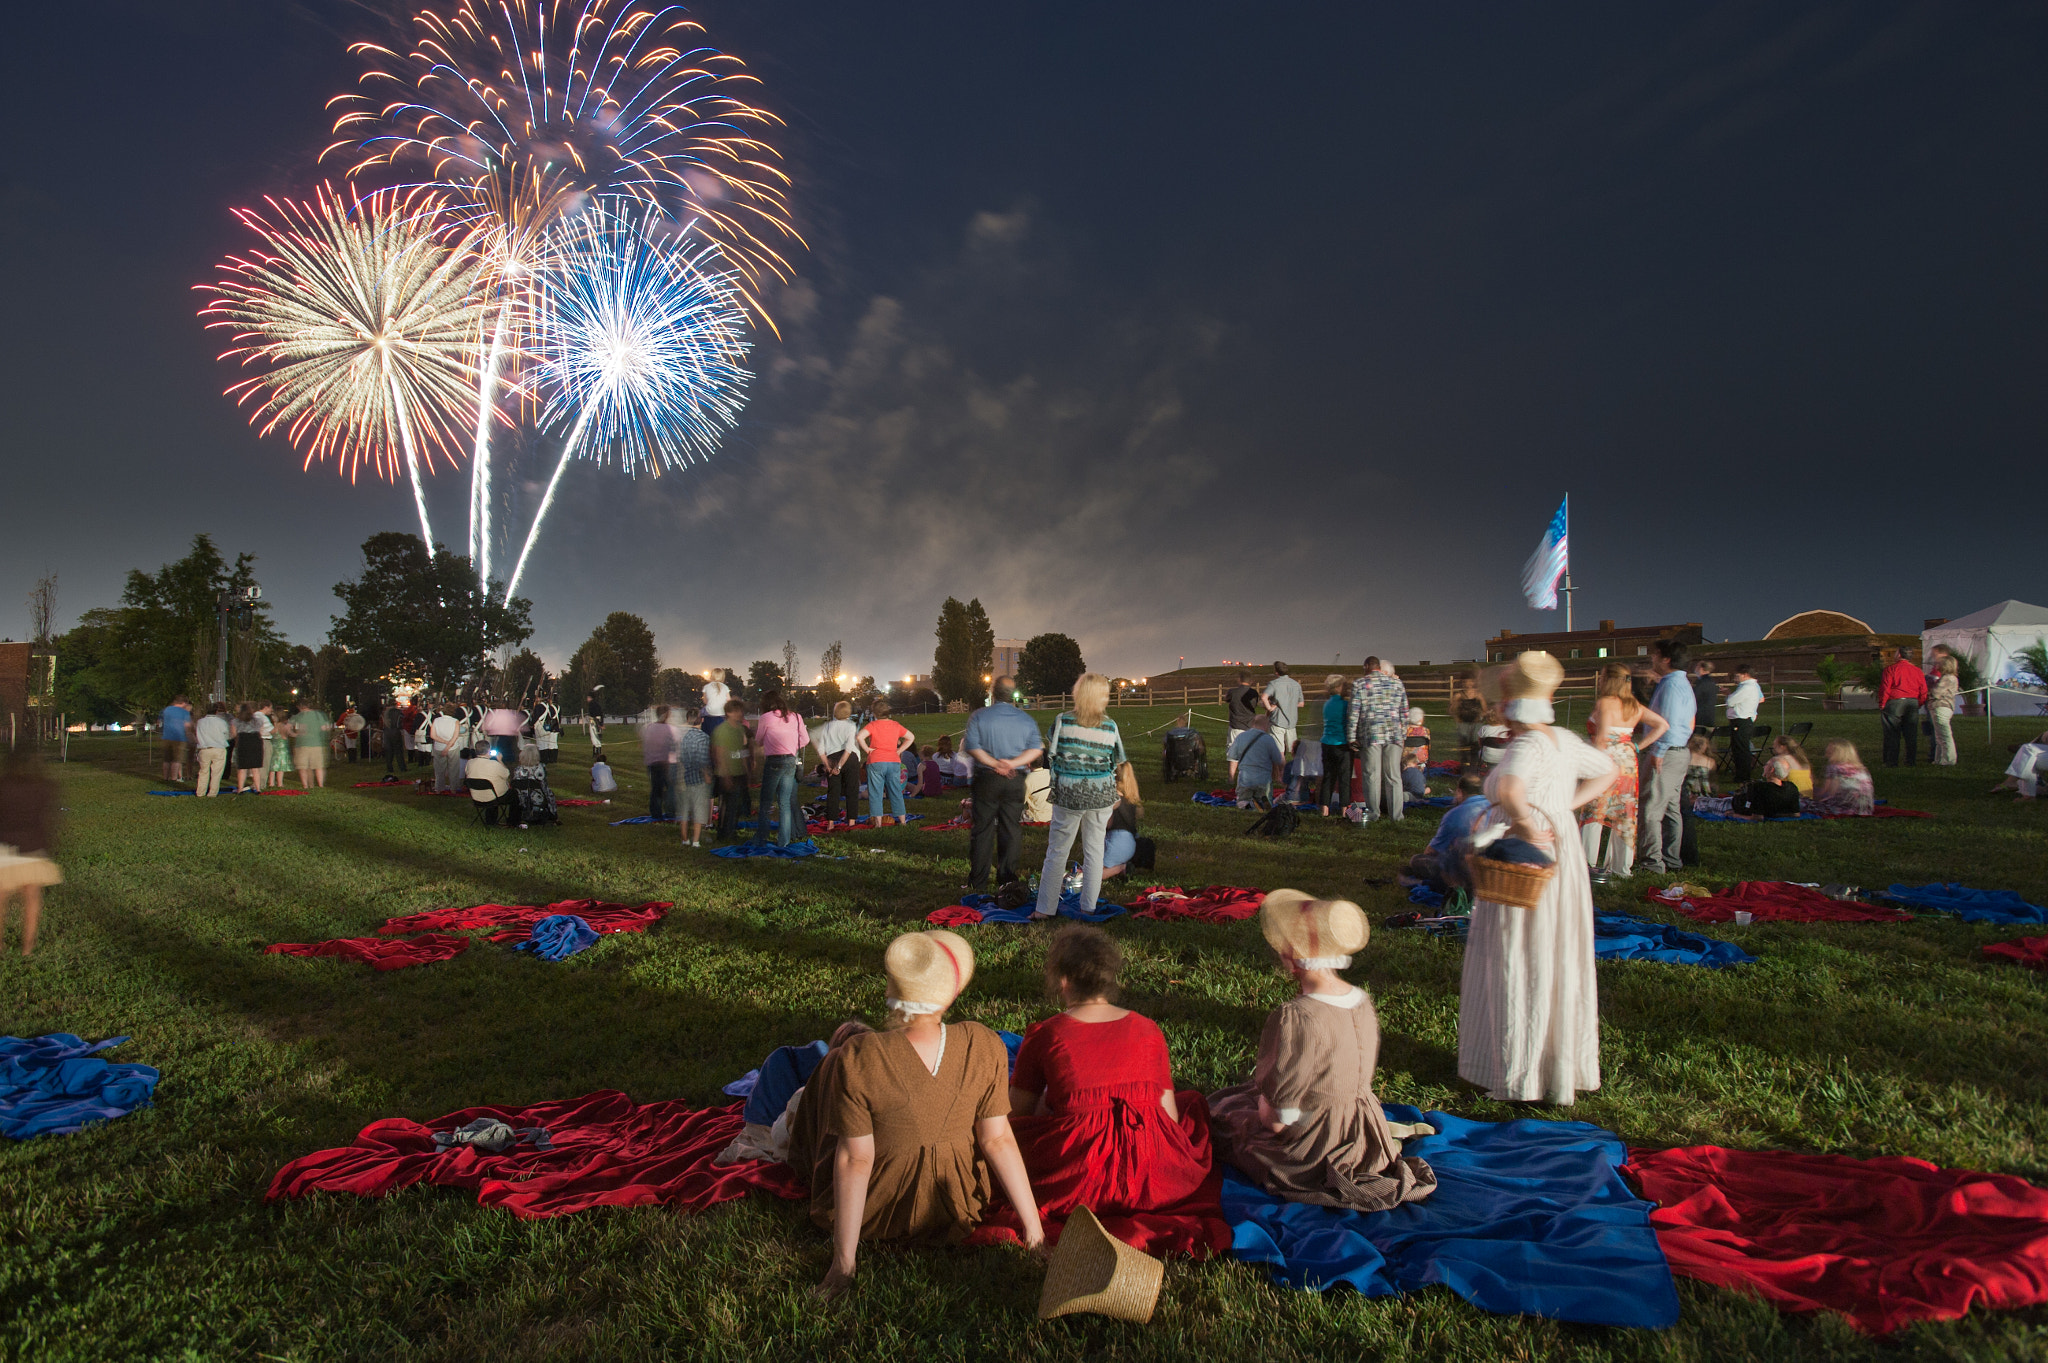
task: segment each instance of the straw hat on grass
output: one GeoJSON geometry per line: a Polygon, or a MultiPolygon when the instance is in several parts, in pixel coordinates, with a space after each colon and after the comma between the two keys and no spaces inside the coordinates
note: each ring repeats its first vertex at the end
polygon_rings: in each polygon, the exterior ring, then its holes
{"type": "Polygon", "coordinates": [[[1067,1221],[1048,1265],[1037,1315],[1043,1320],[1071,1313],[1087,1312],[1144,1324],[1154,1314],[1163,1281],[1163,1263],[1111,1236],[1087,1207],[1078,1207],[1067,1221]]]}

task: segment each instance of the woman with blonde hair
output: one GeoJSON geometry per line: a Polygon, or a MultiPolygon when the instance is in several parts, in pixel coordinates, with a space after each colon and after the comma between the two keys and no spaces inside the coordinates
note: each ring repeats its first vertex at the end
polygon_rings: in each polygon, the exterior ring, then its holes
{"type": "Polygon", "coordinates": [[[1118,799],[1112,809],[1106,826],[1104,846],[1104,879],[1120,876],[1128,869],[1137,853],[1140,841],[1138,830],[1143,814],[1143,805],[1133,763],[1126,762],[1117,769],[1116,780],[1118,799]]]}
{"type": "Polygon", "coordinates": [[[811,1183],[811,1219],[833,1235],[832,1266],[814,1293],[828,1299],[846,1290],[855,1275],[858,1242],[865,1239],[957,1245],[976,1228],[993,1197],[991,1171],[1007,1197],[1024,1245],[1036,1251],[1045,1243],[1037,1206],[1009,1119],[1008,1055],[1000,1035],[976,1022],[947,1024],[944,1014],[972,979],[975,955],[967,941],[944,930],[905,934],[891,942],[882,961],[888,982],[888,1028],[852,1038],[826,1056],[811,1076],[790,1127],[789,1164],[811,1183]]]}
{"type": "Polygon", "coordinates": [[[1322,772],[1318,792],[1318,804],[1325,816],[1341,812],[1350,803],[1351,785],[1351,750],[1345,742],[1348,681],[1341,673],[1331,673],[1324,678],[1327,697],[1322,708],[1322,772]]]}
{"type": "Polygon", "coordinates": [[[1959,688],[1957,661],[1952,654],[1943,653],[1935,663],[1935,677],[1930,688],[1927,710],[1933,733],[1933,750],[1932,763],[1936,765],[1956,765],[1956,749],[1952,729],[1952,721],[1957,701],[1959,688]]]}
{"type": "Polygon", "coordinates": [[[1457,1072],[1499,1100],[1571,1103],[1579,1092],[1599,1088],[1599,1026],[1591,886],[1583,845],[1565,833],[1575,822],[1573,812],[1605,793],[1620,776],[1615,759],[1554,724],[1551,699],[1564,674],[1561,663],[1546,652],[1525,652],[1497,678],[1512,742],[1485,784],[1495,828],[1481,827],[1482,838],[1504,822],[1506,835],[1552,858],[1552,870],[1534,908],[1522,908],[1475,896],[1461,981],[1457,1072]]]}
{"type": "Polygon", "coordinates": [[[1844,737],[1828,740],[1824,750],[1826,764],[1824,778],[1818,785],[1812,800],[1815,812],[1839,817],[1872,815],[1874,805],[1874,789],[1871,774],[1863,763],[1853,742],[1844,737]]]}
{"type": "Polygon", "coordinates": [[[1602,830],[1606,830],[1608,842],[1604,873],[1625,878],[1631,873],[1636,848],[1638,809],[1638,760],[1641,750],[1661,737],[1670,727],[1663,716],[1635,701],[1629,667],[1612,661],[1601,669],[1597,681],[1595,703],[1586,725],[1591,742],[1614,760],[1618,773],[1617,780],[1579,815],[1584,854],[1590,866],[1598,861],[1602,830]]]}
{"type": "Polygon", "coordinates": [[[1082,862],[1079,904],[1083,912],[1092,912],[1099,896],[1104,864],[1104,844],[1109,818],[1118,798],[1117,771],[1129,762],[1116,723],[1105,715],[1111,681],[1105,675],[1088,672],[1073,684],[1074,710],[1058,715],[1046,747],[1046,758],[1053,776],[1047,851],[1040,878],[1035,917],[1052,917],[1057,911],[1063,888],[1068,855],[1078,837],[1082,862]]]}

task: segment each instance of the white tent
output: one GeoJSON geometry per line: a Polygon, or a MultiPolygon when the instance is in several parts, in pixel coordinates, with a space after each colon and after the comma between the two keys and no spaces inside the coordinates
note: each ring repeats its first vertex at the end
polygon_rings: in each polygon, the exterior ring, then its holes
{"type": "MultiPolygon", "coordinates": [[[[1986,680],[1996,686],[2041,689],[2048,679],[2033,677],[2016,657],[2016,651],[2048,638],[2048,609],[2009,599],[1966,616],[1922,631],[1922,659],[1935,644],[1945,645],[1958,654],[1970,657],[1982,669],[1986,680]]],[[[2010,691],[1994,691],[1991,698],[1993,715],[2041,714],[2048,691],[2040,699],[2010,691]]]]}

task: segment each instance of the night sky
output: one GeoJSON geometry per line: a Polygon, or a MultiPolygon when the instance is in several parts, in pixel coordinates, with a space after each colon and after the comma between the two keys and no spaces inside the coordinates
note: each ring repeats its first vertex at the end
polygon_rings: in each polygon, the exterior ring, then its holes
{"type": "MultiPolygon", "coordinates": [[[[659,481],[573,468],[521,592],[534,599],[535,647],[556,666],[609,610],[645,615],[669,665],[735,667],[844,639],[849,668],[886,677],[927,670],[941,598],[979,596],[1001,637],[1072,633],[1092,665],[1132,676],[1229,658],[1470,658],[1490,632],[1562,627],[1520,601],[1517,576],[1562,493],[1571,493],[1578,622],[1702,620],[1711,637],[1752,638],[1797,609],[1839,608],[1900,632],[2009,597],[2048,603],[2048,9],[2041,4],[1605,5],[826,4],[805,0],[715,0],[692,11],[766,83],[809,249],[770,304],[783,336],[760,339],[751,405],[712,463],[659,481]]],[[[249,552],[287,635],[317,645],[368,534],[415,525],[404,487],[349,484],[244,424],[190,289],[246,241],[228,208],[312,187],[353,38],[403,41],[397,0],[110,0],[8,9],[0,199],[6,528],[0,531],[0,633],[24,638],[32,579],[58,571],[62,623],[117,598],[125,571],[177,558],[197,530],[249,552]]],[[[438,536],[461,551],[468,475],[442,471],[429,490],[438,536]]]]}

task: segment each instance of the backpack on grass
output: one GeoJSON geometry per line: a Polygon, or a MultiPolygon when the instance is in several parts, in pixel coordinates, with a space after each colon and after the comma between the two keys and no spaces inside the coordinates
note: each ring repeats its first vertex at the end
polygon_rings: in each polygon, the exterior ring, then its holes
{"type": "Polygon", "coordinates": [[[1246,830],[1247,836],[1258,835],[1273,838],[1286,837],[1297,829],[1300,815],[1292,805],[1280,803],[1275,805],[1256,822],[1246,830]]]}

